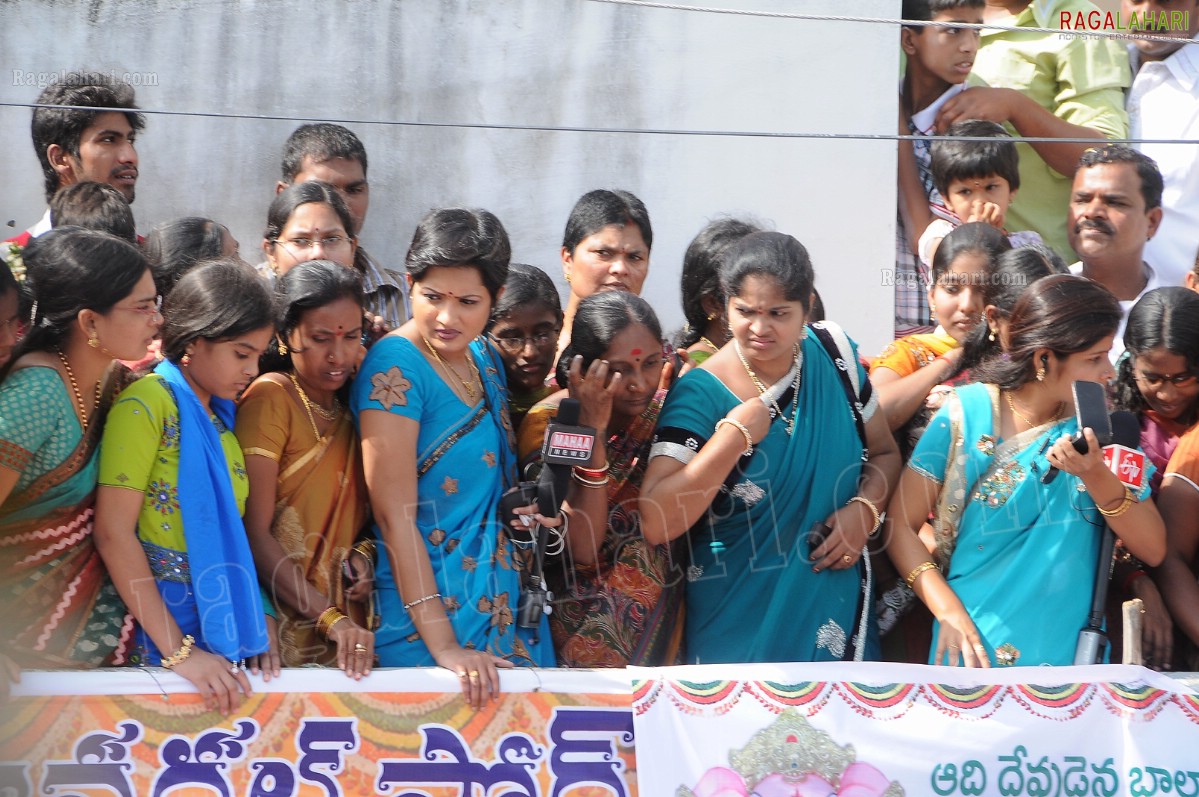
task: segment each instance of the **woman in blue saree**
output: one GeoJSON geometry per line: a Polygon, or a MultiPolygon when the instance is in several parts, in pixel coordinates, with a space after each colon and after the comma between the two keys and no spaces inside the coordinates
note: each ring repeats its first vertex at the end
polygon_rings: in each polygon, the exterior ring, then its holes
{"type": "Polygon", "coordinates": [[[1036,281],[1014,305],[1003,340],[1007,358],[993,359],[978,368],[980,382],[957,389],[946,401],[917,446],[890,507],[889,552],[898,569],[936,617],[929,663],[970,666],[1072,664],[1079,631],[1087,624],[1104,520],[1132,553],[1152,565],[1161,561],[1165,549],[1163,524],[1149,496],[1148,477],[1139,491],[1128,488],[1104,465],[1102,451],[1092,430],[1084,430],[1089,452],[1078,453],[1068,439],[1079,429],[1073,416],[1072,385],[1077,379],[1105,383],[1114,375],[1108,356],[1121,311],[1114,297],[1096,282],[1068,275],[1054,275],[1036,281]],[[932,556],[915,533],[932,512],[936,549],[932,556]],[[1050,484],[1041,481],[1051,465],[1062,471],[1050,484]]]}
{"type": "Polygon", "coordinates": [[[352,387],[351,406],[360,428],[365,476],[375,518],[375,531],[387,555],[381,556],[376,577],[381,625],[375,636],[381,666],[443,666],[459,675],[468,701],[478,708],[500,690],[497,667],[554,665],[547,622],[538,629],[519,629],[515,623],[520,581],[511,546],[496,517],[500,496],[515,480],[514,438],[507,412],[504,373],[498,354],[476,339],[484,330],[493,304],[506,280],[510,248],[506,232],[493,214],[483,210],[443,209],[430,212],[419,224],[406,259],[412,290],[413,319],[372,346],[352,387]]]}
{"type": "Polygon", "coordinates": [[[685,641],[686,660],[695,663],[867,659],[873,635],[869,565],[863,558],[866,542],[881,527],[881,512],[900,464],[897,449],[858,360],[855,347],[834,324],[805,325],[815,277],[805,248],[791,236],[764,232],[749,235],[730,248],[721,271],[733,340],[677,382],[663,407],[641,494],[642,531],[649,542],[661,543],[690,532],[685,641]],[[828,524],[825,540],[809,539],[809,529],[828,524]]]}

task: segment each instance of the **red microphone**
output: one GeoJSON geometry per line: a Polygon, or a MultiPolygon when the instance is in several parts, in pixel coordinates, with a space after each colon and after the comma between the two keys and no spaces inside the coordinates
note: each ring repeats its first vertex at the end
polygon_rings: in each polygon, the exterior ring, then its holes
{"type": "Polygon", "coordinates": [[[1140,443],[1140,425],[1135,415],[1128,411],[1111,412],[1112,444],[1103,447],[1104,462],[1120,481],[1134,491],[1140,491],[1145,480],[1145,454],[1135,449],[1140,443]]]}

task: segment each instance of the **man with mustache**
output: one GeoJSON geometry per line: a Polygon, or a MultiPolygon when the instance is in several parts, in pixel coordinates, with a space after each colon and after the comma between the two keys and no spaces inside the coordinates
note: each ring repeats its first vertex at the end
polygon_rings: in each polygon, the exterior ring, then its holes
{"type": "Polygon", "coordinates": [[[1070,267],[1071,272],[1099,282],[1116,296],[1124,313],[1110,355],[1114,364],[1123,352],[1123,334],[1128,311],[1143,294],[1159,286],[1158,272],[1143,258],[1146,244],[1156,234],[1162,218],[1163,178],[1155,162],[1147,156],[1126,146],[1111,144],[1086,150],[1080,160],[1074,176],[1067,218],[1069,242],[1081,260],[1070,267]]]}
{"type": "MultiPolygon", "coordinates": [[[[120,191],[131,204],[134,199],[138,168],[138,158],[134,144],[137,135],[144,126],[144,116],[136,111],[134,89],[128,84],[103,73],[71,72],[46,88],[36,100],[40,106],[79,106],[98,109],[120,108],[128,110],[86,110],[68,107],[38,107],[33,111],[32,138],[42,169],[47,202],[61,188],[85,181],[105,183],[120,191]]],[[[21,251],[28,241],[52,228],[48,209],[41,220],[21,234],[6,241],[0,252],[11,267],[19,265],[21,251]]]]}

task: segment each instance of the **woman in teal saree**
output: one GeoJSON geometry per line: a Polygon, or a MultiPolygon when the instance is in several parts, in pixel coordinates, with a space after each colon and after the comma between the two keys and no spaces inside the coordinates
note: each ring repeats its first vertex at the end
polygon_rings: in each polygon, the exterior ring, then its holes
{"type": "Polygon", "coordinates": [[[806,251],[795,238],[777,233],[754,233],[730,248],[722,273],[733,340],[698,368],[683,375],[667,398],[643,483],[640,504],[644,536],[651,542],[664,542],[688,533],[691,554],[686,603],[685,660],[694,663],[869,659],[873,634],[870,570],[862,555],[868,538],[882,525],[880,512],[900,464],[897,449],[857,360],[856,349],[834,324],[805,325],[814,276],[806,251]],[[831,529],[824,540],[809,540],[809,529],[826,524],[831,529]]]}
{"type": "Polygon", "coordinates": [[[987,362],[977,370],[981,382],[958,388],[934,418],[914,452],[889,510],[892,520],[888,550],[896,566],[937,617],[929,663],[970,666],[1072,664],[1079,630],[1086,626],[1105,520],[1130,551],[1152,565],[1164,555],[1164,526],[1149,496],[1148,473],[1140,490],[1127,489],[1105,465],[1094,431],[1086,430],[1089,452],[1080,455],[1067,439],[1076,432],[1071,389],[1076,379],[1105,383],[1114,375],[1107,355],[1121,314],[1115,298],[1097,283],[1067,274],[1035,281],[1013,308],[1004,342],[1008,357],[987,362]],[[932,556],[915,533],[932,512],[936,546],[932,556]],[[1062,471],[1050,484],[1041,482],[1051,465],[1062,471]]]}

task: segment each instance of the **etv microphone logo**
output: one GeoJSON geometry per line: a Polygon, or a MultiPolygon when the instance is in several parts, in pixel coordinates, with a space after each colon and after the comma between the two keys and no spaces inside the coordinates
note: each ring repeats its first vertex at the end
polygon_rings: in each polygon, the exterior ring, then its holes
{"type": "Polygon", "coordinates": [[[586,434],[559,431],[555,431],[551,434],[547,447],[549,456],[556,456],[585,462],[589,460],[593,448],[594,436],[586,434]]]}
{"type": "Polygon", "coordinates": [[[1145,456],[1142,452],[1119,445],[1112,445],[1104,448],[1104,460],[1111,471],[1127,486],[1134,489],[1139,489],[1143,484],[1145,456]]]}

